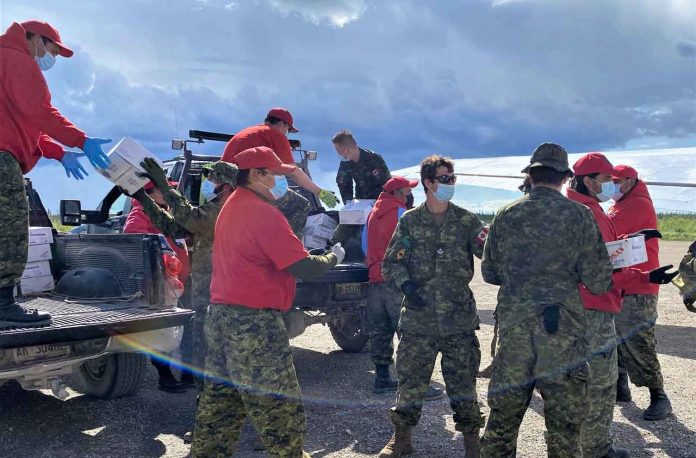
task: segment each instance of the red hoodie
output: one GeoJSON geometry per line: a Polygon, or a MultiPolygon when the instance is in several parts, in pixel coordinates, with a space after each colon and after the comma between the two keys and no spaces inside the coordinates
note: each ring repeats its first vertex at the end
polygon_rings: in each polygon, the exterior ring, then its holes
{"type": "Polygon", "coordinates": [[[367,261],[369,273],[369,283],[383,283],[383,279],[381,269],[384,256],[389,243],[397,225],[399,216],[399,209],[406,209],[406,205],[400,201],[397,197],[392,194],[382,192],[376,201],[367,220],[367,261]]]}
{"type": "Polygon", "coordinates": [[[51,103],[51,96],[44,77],[38,65],[29,50],[25,31],[20,24],[14,22],[0,38],[0,151],[10,152],[20,165],[23,172],[28,173],[42,156],[59,160],[63,157],[63,148],[51,140],[51,137],[66,146],[82,148],[86,135],[63,116],[51,103]]]}
{"type": "MultiPolygon", "coordinates": [[[[583,284],[579,284],[579,292],[585,308],[604,312],[617,313],[621,311],[623,295],[625,289],[648,283],[648,274],[636,268],[632,267],[622,269],[618,272],[612,275],[613,289],[606,293],[601,295],[593,295],[583,284]]],[[[571,189],[567,189],[567,197],[586,206],[592,211],[605,243],[619,239],[615,228],[611,221],[597,201],[593,198],[577,192],[571,189]]]]}
{"type": "MultiPolygon", "coordinates": [[[[156,227],[145,212],[141,204],[136,199],[131,199],[132,204],[132,208],[126,219],[123,230],[124,233],[139,234],[161,234],[161,230],[156,227]]],[[[182,270],[179,276],[179,280],[184,284],[191,271],[188,251],[186,245],[182,247],[178,245],[175,241],[166,236],[167,241],[182,263],[182,270]]]]}
{"type": "MultiPolygon", "coordinates": [[[[634,233],[643,229],[654,229],[658,228],[656,212],[647,187],[644,182],[639,180],[631,190],[623,196],[608,210],[608,214],[617,231],[624,234],[634,233]]],[[[659,240],[655,238],[646,242],[648,261],[634,267],[648,271],[659,267],[659,240]]],[[[659,293],[659,285],[653,284],[646,284],[625,289],[626,294],[642,294],[655,295],[659,293]]]]}

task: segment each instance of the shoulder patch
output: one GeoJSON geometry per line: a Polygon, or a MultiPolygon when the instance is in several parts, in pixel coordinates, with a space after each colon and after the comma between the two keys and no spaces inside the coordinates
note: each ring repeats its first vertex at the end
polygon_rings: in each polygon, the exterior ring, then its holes
{"type": "Polygon", "coordinates": [[[406,250],[405,248],[401,248],[396,254],[396,259],[399,260],[403,259],[406,254],[406,250]]]}

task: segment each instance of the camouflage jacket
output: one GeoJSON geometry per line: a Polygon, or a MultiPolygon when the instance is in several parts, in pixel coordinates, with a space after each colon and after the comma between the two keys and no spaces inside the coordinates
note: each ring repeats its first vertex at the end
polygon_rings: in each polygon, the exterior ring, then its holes
{"type": "Polygon", "coordinates": [[[501,286],[498,295],[497,313],[501,331],[507,326],[529,319],[537,319],[543,312],[543,306],[549,304],[559,304],[567,311],[568,325],[585,328],[583,307],[578,291],[578,284],[583,283],[595,296],[607,292],[612,286],[612,267],[607,250],[596,222],[590,210],[583,205],[568,199],[559,192],[549,188],[536,187],[529,194],[501,208],[494,219],[485,245],[482,266],[483,277],[486,282],[501,286]]]}
{"type": "Polygon", "coordinates": [[[209,290],[212,272],[212,249],[215,224],[223,204],[218,198],[197,207],[193,206],[187,199],[174,189],[163,191],[164,199],[169,207],[169,211],[163,210],[150,199],[143,203],[144,209],[155,225],[162,230],[164,234],[173,237],[181,237],[183,233],[191,237],[192,241],[192,299],[194,306],[208,306],[210,294],[209,290]]]}
{"type": "Polygon", "coordinates": [[[378,154],[370,150],[359,148],[360,152],[360,157],[358,162],[348,161],[341,161],[337,175],[336,180],[343,202],[354,199],[376,199],[382,191],[385,183],[391,178],[389,170],[383,158],[378,154]],[[355,193],[354,191],[353,182],[355,182],[355,193]]]}
{"type": "Polygon", "coordinates": [[[399,221],[386,252],[382,269],[384,279],[399,288],[407,279],[418,284],[418,292],[427,304],[421,309],[410,308],[405,298],[400,321],[401,329],[415,333],[431,335],[448,335],[475,330],[480,323],[473,294],[469,286],[474,273],[473,256],[481,257],[487,229],[476,215],[454,204],[449,205],[443,224],[438,227],[425,203],[405,213],[399,221]]]}

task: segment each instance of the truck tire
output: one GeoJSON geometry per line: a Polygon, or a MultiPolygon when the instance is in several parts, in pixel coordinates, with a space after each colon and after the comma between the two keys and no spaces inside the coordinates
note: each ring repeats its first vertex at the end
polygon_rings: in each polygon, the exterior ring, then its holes
{"type": "Polygon", "coordinates": [[[112,399],[131,395],[137,392],[141,385],[145,372],[146,356],[139,353],[117,353],[103,356],[99,358],[87,361],[80,366],[79,377],[85,394],[94,397],[104,399],[112,399]]]}
{"type": "Polygon", "coordinates": [[[343,351],[350,353],[357,353],[362,351],[366,344],[369,337],[360,317],[356,315],[347,315],[330,321],[328,324],[331,334],[334,340],[343,351]]]}

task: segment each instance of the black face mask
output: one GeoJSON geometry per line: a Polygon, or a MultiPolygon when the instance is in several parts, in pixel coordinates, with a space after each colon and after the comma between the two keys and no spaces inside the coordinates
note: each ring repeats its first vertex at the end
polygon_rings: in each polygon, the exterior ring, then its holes
{"type": "Polygon", "coordinates": [[[413,208],[414,204],[414,197],[412,193],[406,196],[406,207],[409,209],[413,208]]]}

